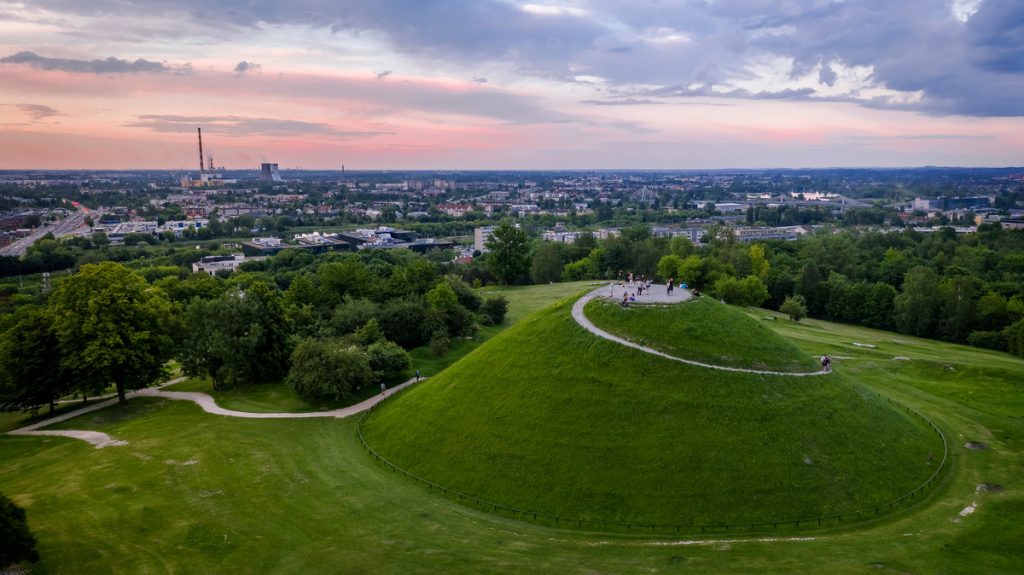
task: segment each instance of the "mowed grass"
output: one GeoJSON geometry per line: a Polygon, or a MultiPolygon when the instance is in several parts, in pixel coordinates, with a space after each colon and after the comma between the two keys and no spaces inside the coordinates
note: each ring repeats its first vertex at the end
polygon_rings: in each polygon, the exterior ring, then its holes
{"type": "MultiPolygon", "coordinates": [[[[1017,574],[1024,572],[1024,410],[1018,409],[1023,399],[1024,363],[1010,356],[856,327],[817,321],[794,323],[781,320],[767,324],[794,340],[813,356],[827,350],[852,359],[837,359],[837,370],[926,413],[951,437],[951,473],[922,505],[884,517],[883,521],[786,537],[784,533],[748,536],[744,531],[708,536],[621,535],[560,530],[516,521],[468,508],[385,469],[359,447],[353,420],[244,420],[208,415],[190,403],[159,401],[102,428],[129,445],[98,450],[73,439],[0,436],[0,490],[25,507],[44,559],[32,573],[345,573],[739,573],[833,574],[894,573],[1017,574]],[[879,350],[858,349],[849,343],[873,338],[879,350]],[[983,441],[989,447],[981,452],[962,447],[968,441],[983,441]],[[1002,486],[1002,491],[977,491],[981,483],[1002,486]],[[912,362],[892,361],[893,354],[912,357],[912,362]],[[959,515],[968,505],[976,509],[970,515],[959,515]]],[[[102,424],[95,420],[77,419],[79,429],[102,424]]],[[[751,310],[756,319],[768,312],[751,310]]]]}
{"type": "Polygon", "coordinates": [[[914,489],[934,472],[944,450],[937,434],[844,376],[799,378],[714,371],[652,356],[593,336],[571,320],[569,301],[525,320],[436,377],[377,409],[364,423],[365,439],[375,450],[406,470],[464,493],[512,507],[574,519],[653,524],[732,524],[796,520],[873,507],[914,489]]]}
{"type": "Polygon", "coordinates": [[[820,368],[816,360],[794,344],[736,308],[718,302],[711,298],[703,297],[686,302],[668,305],[654,304],[623,306],[601,299],[592,300],[585,308],[586,317],[596,326],[608,332],[631,341],[678,357],[715,365],[773,371],[798,372],[812,372],[820,368]]]}

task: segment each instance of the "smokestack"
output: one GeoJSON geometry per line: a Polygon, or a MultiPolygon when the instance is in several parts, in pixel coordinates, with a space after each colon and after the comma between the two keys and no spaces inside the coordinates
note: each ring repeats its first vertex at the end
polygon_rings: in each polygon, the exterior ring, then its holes
{"type": "Polygon", "coordinates": [[[199,152],[199,160],[200,174],[203,174],[204,170],[203,153],[202,145],[201,128],[197,128],[198,132],[199,152]]]}

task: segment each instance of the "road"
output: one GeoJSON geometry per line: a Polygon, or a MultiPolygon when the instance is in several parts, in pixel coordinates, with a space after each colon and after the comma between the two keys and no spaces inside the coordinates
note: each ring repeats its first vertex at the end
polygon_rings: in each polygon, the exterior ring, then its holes
{"type": "Polygon", "coordinates": [[[85,212],[77,212],[58,222],[50,226],[41,226],[29,235],[11,244],[0,249],[0,255],[7,256],[23,256],[29,247],[41,238],[48,233],[53,233],[54,237],[58,238],[69,235],[74,233],[84,226],[84,221],[87,216],[85,212]]]}

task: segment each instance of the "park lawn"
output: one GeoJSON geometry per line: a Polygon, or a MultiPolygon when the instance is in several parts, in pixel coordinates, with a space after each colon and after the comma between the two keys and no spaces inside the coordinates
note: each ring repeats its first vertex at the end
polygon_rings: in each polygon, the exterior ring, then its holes
{"type": "Polygon", "coordinates": [[[371,447],[400,467],[451,489],[506,506],[570,519],[672,525],[714,525],[798,520],[871,508],[913,490],[935,472],[943,452],[942,442],[932,430],[842,375],[797,378],[714,371],[659,358],[596,337],[579,327],[569,316],[570,300],[519,323],[438,376],[380,407],[365,421],[364,434],[371,447]]]}
{"type": "Polygon", "coordinates": [[[726,305],[706,296],[694,300],[670,305],[648,304],[634,304],[627,308],[602,299],[593,299],[585,308],[586,317],[596,326],[612,334],[677,357],[715,365],[773,371],[802,372],[816,371],[819,367],[816,360],[787,339],[779,336],[767,326],[749,317],[738,308],[726,305]]]}
{"type": "Polygon", "coordinates": [[[98,450],[83,442],[64,438],[0,436],[0,490],[25,507],[43,558],[33,573],[516,573],[755,573],[804,574],[827,570],[830,574],[895,573],[1019,574],[1024,571],[1024,449],[1024,418],[1008,410],[1023,399],[1024,363],[1010,356],[856,327],[815,321],[805,340],[804,322],[770,324],[814,354],[825,344],[856,359],[837,359],[836,369],[927,414],[951,437],[951,473],[925,501],[875,522],[788,536],[784,533],[692,535],[589,533],[524,523],[468,507],[395,474],[368,457],[355,438],[355,420],[242,420],[204,414],[195,404],[137,398],[129,403],[157,403],[143,415],[104,424],[102,429],[129,444],[98,450]],[[933,380],[884,356],[848,345],[871,336],[914,342],[913,358],[934,370],[933,380]],[[974,380],[958,374],[989,367],[1003,373],[974,380]],[[968,441],[985,441],[989,448],[979,452],[962,447],[968,441]],[[977,491],[980,482],[1003,486],[1002,491],[977,491]],[[975,512],[959,515],[970,504],[975,512]]]}

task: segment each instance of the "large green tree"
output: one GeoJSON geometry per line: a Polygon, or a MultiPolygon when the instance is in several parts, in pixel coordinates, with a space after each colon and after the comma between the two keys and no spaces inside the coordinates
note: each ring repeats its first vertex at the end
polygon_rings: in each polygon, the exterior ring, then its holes
{"type": "Polygon", "coordinates": [[[530,270],[531,278],[535,284],[543,284],[556,282],[560,280],[563,268],[563,262],[561,253],[558,244],[551,242],[543,242],[537,248],[534,254],[530,270]]]}
{"type": "Polygon", "coordinates": [[[271,381],[282,376],[287,368],[289,325],[279,294],[261,281],[256,281],[245,290],[234,289],[213,300],[194,300],[186,310],[182,344],[179,355],[185,373],[195,376],[209,376],[218,390],[224,384],[241,384],[271,381]]]}
{"type": "Polygon", "coordinates": [[[490,252],[487,257],[487,265],[491,271],[502,283],[509,284],[522,283],[528,276],[530,265],[528,239],[525,231],[515,227],[507,221],[495,228],[486,243],[486,247],[490,252]]]}
{"type": "Polygon", "coordinates": [[[939,279],[936,273],[929,267],[919,266],[908,271],[905,277],[901,294],[895,298],[895,317],[897,329],[902,332],[924,337],[931,337],[935,335],[939,320],[939,313],[941,302],[939,279]]]}
{"type": "Polygon", "coordinates": [[[53,412],[55,399],[71,391],[72,382],[61,364],[60,342],[53,327],[53,318],[46,308],[27,307],[17,310],[10,326],[0,340],[0,410],[36,409],[47,404],[53,412]]]}
{"type": "Polygon", "coordinates": [[[50,300],[62,355],[62,366],[85,391],[96,392],[114,383],[120,403],[126,403],[125,390],[143,388],[157,382],[165,375],[164,364],[173,355],[174,343],[170,336],[175,324],[171,305],[160,290],[150,287],[142,278],[120,264],[105,262],[83,266],[78,273],[61,283],[50,300]]]}

